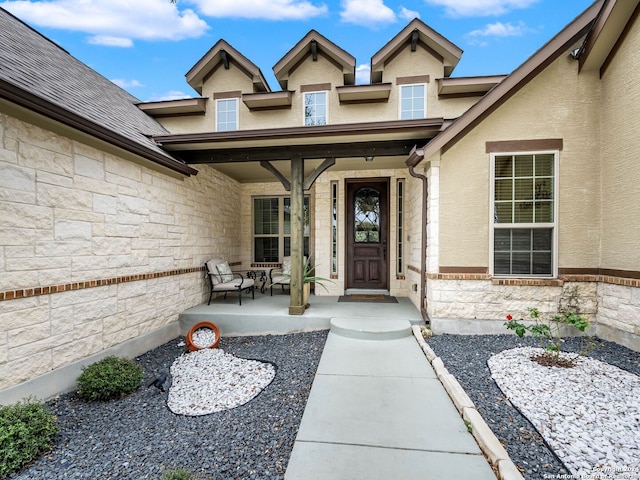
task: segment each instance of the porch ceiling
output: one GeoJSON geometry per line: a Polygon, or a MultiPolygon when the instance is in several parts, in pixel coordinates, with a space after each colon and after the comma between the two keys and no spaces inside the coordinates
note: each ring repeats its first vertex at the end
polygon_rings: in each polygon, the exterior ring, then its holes
{"type": "Polygon", "coordinates": [[[311,173],[326,158],[335,158],[336,162],[329,170],[336,171],[406,168],[405,160],[414,146],[425,144],[439,132],[443,124],[443,118],[314,126],[306,127],[294,127],[226,132],[211,132],[164,135],[153,137],[163,148],[189,165],[210,164],[219,171],[242,183],[278,181],[273,174],[258,164],[262,161],[268,161],[286,177],[290,177],[290,159],[300,157],[305,158],[305,175],[311,173]],[[373,161],[366,162],[364,157],[373,157],[373,161]]]}

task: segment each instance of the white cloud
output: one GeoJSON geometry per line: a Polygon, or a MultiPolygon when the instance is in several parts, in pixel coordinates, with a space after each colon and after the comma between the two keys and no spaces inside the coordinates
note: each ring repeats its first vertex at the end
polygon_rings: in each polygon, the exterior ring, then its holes
{"type": "Polygon", "coordinates": [[[111,46],[116,47],[133,47],[133,41],[129,38],[117,37],[102,35],[97,35],[89,39],[89,43],[97,45],[111,46]]]}
{"type": "Polygon", "coordinates": [[[366,64],[362,64],[356,67],[356,84],[369,84],[371,81],[370,72],[371,74],[370,65],[366,64]]]}
{"type": "Polygon", "coordinates": [[[445,7],[447,14],[451,16],[487,16],[504,14],[512,10],[526,8],[539,0],[425,0],[428,4],[445,7]]]}
{"type": "Polygon", "coordinates": [[[110,46],[131,46],[135,39],[154,40],[177,40],[202,36],[209,26],[190,9],[178,10],[177,6],[166,0],[53,0],[44,2],[21,0],[10,0],[0,3],[1,6],[20,18],[39,27],[49,27],[86,33],[91,35],[90,42],[110,46]]]}
{"type": "Polygon", "coordinates": [[[420,14],[416,11],[410,10],[404,7],[400,7],[400,11],[398,15],[401,18],[405,20],[412,20],[415,18],[420,18],[420,14]]]}
{"type": "Polygon", "coordinates": [[[513,25],[510,23],[497,22],[492,24],[488,24],[482,29],[475,30],[467,34],[468,37],[502,37],[521,36],[533,30],[529,28],[522,21],[517,25],[513,25]]]}
{"type": "Polygon", "coordinates": [[[224,17],[247,18],[273,20],[304,20],[321,15],[326,14],[328,9],[324,3],[316,4],[306,0],[190,0],[190,3],[196,5],[199,12],[204,15],[214,17],[224,17]]]}
{"type": "Polygon", "coordinates": [[[341,3],[343,9],[340,14],[343,21],[349,23],[375,28],[381,24],[388,23],[392,23],[396,21],[396,15],[392,9],[386,6],[382,0],[342,0],[341,3]]]}
{"type": "Polygon", "coordinates": [[[175,100],[183,99],[192,98],[192,95],[187,94],[181,91],[172,90],[163,94],[155,94],[146,100],[148,102],[175,100]]]}
{"type": "Polygon", "coordinates": [[[115,78],[117,79],[111,79],[111,82],[124,89],[131,88],[140,87],[144,86],[140,82],[136,80],[131,80],[119,79],[115,78]]]}

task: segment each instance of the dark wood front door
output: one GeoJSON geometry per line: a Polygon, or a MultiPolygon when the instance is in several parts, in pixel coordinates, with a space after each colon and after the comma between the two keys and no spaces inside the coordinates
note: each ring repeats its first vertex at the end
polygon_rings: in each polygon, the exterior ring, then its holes
{"type": "Polygon", "coordinates": [[[354,179],[346,181],[346,246],[347,288],[356,289],[388,289],[388,262],[389,198],[389,179],[354,179]]]}

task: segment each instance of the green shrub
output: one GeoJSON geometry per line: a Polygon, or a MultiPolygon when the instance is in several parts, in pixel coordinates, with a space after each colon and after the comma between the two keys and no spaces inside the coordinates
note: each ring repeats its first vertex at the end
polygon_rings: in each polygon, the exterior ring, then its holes
{"type": "Polygon", "coordinates": [[[44,404],[34,399],[30,398],[16,404],[5,406],[0,406],[0,478],[27,465],[41,453],[51,447],[52,438],[60,431],[55,416],[47,410],[44,404]]]}
{"type": "Polygon", "coordinates": [[[173,469],[164,472],[160,480],[192,480],[193,478],[190,472],[186,470],[182,469],[173,469]]]}
{"type": "Polygon", "coordinates": [[[141,367],[133,361],[125,358],[120,358],[113,356],[109,356],[95,363],[83,368],[82,374],[77,378],[78,388],[78,395],[82,398],[88,400],[108,400],[123,397],[135,391],[139,386],[143,378],[143,372],[141,367]]]}

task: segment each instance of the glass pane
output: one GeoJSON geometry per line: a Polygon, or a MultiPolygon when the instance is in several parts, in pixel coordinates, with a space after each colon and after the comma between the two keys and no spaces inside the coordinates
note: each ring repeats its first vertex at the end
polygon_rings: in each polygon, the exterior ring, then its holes
{"type": "Polygon", "coordinates": [[[513,223],[512,211],[512,207],[514,205],[510,202],[506,203],[495,203],[495,214],[494,223],[513,223]]]}
{"type": "Polygon", "coordinates": [[[515,204],[514,213],[514,223],[528,223],[533,222],[533,202],[520,202],[515,204]]]}
{"type": "Polygon", "coordinates": [[[513,252],[512,257],[512,274],[527,275],[531,273],[531,256],[530,252],[513,252]]]}
{"type": "Polygon", "coordinates": [[[533,155],[519,155],[515,157],[515,177],[529,177],[533,176],[533,155]]]}
{"type": "Polygon", "coordinates": [[[540,155],[536,155],[535,160],[535,172],[536,176],[553,176],[554,156],[553,154],[544,154],[540,155]]]}
{"type": "Polygon", "coordinates": [[[526,179],[515,179],[515,187],[514,198],[517,200],[529,200],[534,198],[533,191],[533,178],[528,178],[526,179]]]}
{"type": "Polygon", "coordinates": [[[552,265],[551,252],[534,252],[532,256],[532,273],[540,275],[552,275],[552,265]]]}
{"type": "Polygon", "coordinates": [[[510,252],[496,252],[494,255],[494,273],[498,275],[508,275],[511,273],[510,268],[510,252]]]}
{"type": "Polygon", "coordinates": [[[511,248],[511,229],[496,229],[494,235],[494,249],[497,251],[504,251],[508,252],[511,248]]]}
{"type": "MultiPolygon", "coordinates": [[[[291,254],[291,241],[290,237],[284,237],[284,251],[283,255],[286,256],[290,256],[291,254]]],[[[310,258],[310,241],[309,237],[305,237],[304,240],[304,255],[308,258],[310,258]]]]}
{"type": "Polygon", "coordinates": [[[499,179],[495,181],[495,200],[513,200],[513,182],[510,178],[508,179],[499,179]]]}
{"type": "Polygon", "coordinates": [[[515,251],[527,251],[531,250],[531,230],[525,229],[513,229],[512,232],[512,249],[515,251]]]}
{"type": "Polygon", "coordinates": [[[366,187],[358,190],[355,195],[354,200],[354,239],[356,243],[378,243],[380,239],[380,192],[375,189],[366,187]]]}
{"type": "MultiPolygon", "coordinates": [[[[283,226],[284,234],[289,235],[291,234],[291,201],[290,197],[285,197],[283,200],[283,226]]],[[[306,195],[304,198],[304,219],[305,235],[309,235],[310,219],[310,198],[306,195]]]]}
{"type": "Polygon", "coordinates": [[[552,229],[533,229],[533,250],[540,251],[551,251],[552,243],[552,229]]]}
{"type": "Polygon", "coordinates": [[[254,201],[254,234],[278,234],[278,198],[256,198],[254,201]]]}
{"type": "Polygon", "coordinates": [[[549,200],[553,198],[553,190],[552,179],[548,178],[536,178],[535,185],[535,198],[539,200],[541,199],[545,200],[549,200]]]}
{"type": "Polygon", "coordinates": [[[510,156],[495,156],[495,175],[497,178],[504,177],[513,177],[513,158],[510,156]]]}
{"type": "Polygon", "coordinates": [[[278,253],[278,238],[274,237],[258,237],[254,239],[254,260],[257,262],[279,262],[278,253]]]}
{"type": "Polygon", "coordinates": [[[535,209],[535,222],[542,223],[548,223],[553,222],[553,211],[551,202],[536,202],[535,209]]]}

